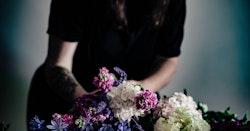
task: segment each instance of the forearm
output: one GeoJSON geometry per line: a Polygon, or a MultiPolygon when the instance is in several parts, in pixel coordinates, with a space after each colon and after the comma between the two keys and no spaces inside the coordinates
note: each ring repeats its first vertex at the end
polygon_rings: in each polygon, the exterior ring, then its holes
{"type": "Polygon", "coordinates": [[[54,93],[63,99],[67,101],[71,102],[76,98],[81,96],[81,95],[86,93],[81,86],[77,81],[72,73],[67,69],[63,67],[57,66],[53,66],[55,67],[47,67],[46,70],[45,74],[48,85],[54,93]]]}
{"type": "Polygon", "coordinates": [[[144,89],[148,89],[155,92],[159,91],[164,87],[169,84],[169,83],[173,78],[177,70],[178,64],[178,57],[174,57],[170,58],[166,58],[162,59],[162,61],[155,71],[148,77],[145,79],[141,81],[141,83],[144,89]]]}
{"type": "Polygon", "coordinates": [[[50,36],[49,41],[49,48],[48,53],[45,64],[46,72],[45,70],[45,75],[48,85],[52,90],[54,92],[60,97],[68,101],[71,101],[78,97],[82,96],[82,95],[87,93],[76,80],[72,72],[72,66],[74,53],[78,43],[76,42],[71,42],[63,41],[53,36],[50,36]]]}

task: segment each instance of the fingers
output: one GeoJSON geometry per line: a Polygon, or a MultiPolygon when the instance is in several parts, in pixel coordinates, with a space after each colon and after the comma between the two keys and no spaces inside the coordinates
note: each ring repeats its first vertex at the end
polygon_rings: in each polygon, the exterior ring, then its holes
{"type": "Polygon", "coordinates": [[[141,81],[131,80],[129,80],[127,81],[135,85],[141,85],[142,84],[141,81]]]}

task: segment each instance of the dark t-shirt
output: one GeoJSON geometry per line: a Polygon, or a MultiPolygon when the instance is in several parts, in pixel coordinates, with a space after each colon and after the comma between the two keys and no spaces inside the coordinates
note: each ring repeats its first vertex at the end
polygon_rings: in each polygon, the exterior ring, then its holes
{"type": "Polygon", "coordinates": [[[128,24],[122,28],[117,28],[112,14],[114,13],[110,8],[109,0],[83,0],[84,1],[76,0],[52,0],[49,21],[48,34],[56,36],[66,41],[78,41],[79,43],[74,57],[73,66],[73,72],[76,78],[84,88],[88,91],[94,90],[92,82],[94,76],[98,74],[99,68],[104,66],[112,71],[112,68],[116,66],[126,71],[128,75],[128,79],[140,80],[146,77],[150,71],[153,65],[152,64],[156,56],[159,55],[166,57],[172,57],[180,55],[180,49],[183,36],[183,32],[186,10],[185,0],[170,0],[166,15],[165,20],[160,27],[155,26],[151,26],[150,22],[152,14],[152,5],[151,0],[127,0],[126,11],[127,22],[128,24]]]}

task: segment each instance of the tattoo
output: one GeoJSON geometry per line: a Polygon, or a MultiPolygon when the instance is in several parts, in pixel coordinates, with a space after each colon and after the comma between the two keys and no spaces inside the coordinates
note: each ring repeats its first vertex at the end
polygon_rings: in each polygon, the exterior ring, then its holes
{"type": "Polygon", "coordinates": [[[57,66],[52,68],[51,68],[47,70],[47,81],[49,85],[54,92],[65,100],[71,102],[73,101],[74,97],[75,90],[77,86],[79,86],[76,80],[71,72],[65,68],[57,66]]]}

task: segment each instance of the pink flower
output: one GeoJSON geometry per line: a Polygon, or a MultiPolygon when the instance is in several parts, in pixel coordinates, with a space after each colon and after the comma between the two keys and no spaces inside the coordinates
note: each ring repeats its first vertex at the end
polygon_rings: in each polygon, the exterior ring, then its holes
{"type": "Polygon", "coordinates": [[[108,92],[113,86],[115,79],[113,74],[108,72],[110,71],[105,67],[101,67],[103,68],[99,69],[99,73],[97,77],[96,75],[94,78],[93,84],[98,87],[101,91],[108,92]]]}
{"type": "Polygon", "coordinates": [[[187,110],[193,115],[197,116],[201,118],[201,111],[200,113],[197,109],[197,106],[195,102],[191,96],[187,96],[184,94],[180,92],[175,92],[174,94],[167,98],[163,98],[159,100],[159,102],[158,106],[155,111],[154,114],[156,117],[160,117],[169,118],[170,115],[178,108],[183,108],[187,110]]]}
{"type": "Polygon", "coordinates": [[[159,117],[163,116],[161,117],[167,118],[171,115],[172,111],[173,113],[175,109],[171,104],[170,105],[167,99],[163,98],[159,100],[158,107],[157,107],[155,112],[154,113],[155,116],[159,117]]]}
{"type": "Polygon", "coordinates": [[[136,97],[136,105],[137,109],[141,109],[147,111],[153,108],[156,108],[158,103],[157,95],[149,90],[145,90],[143,91],[139,94],[136,97]]]}
{"type": "Polygon", "coordinates": [[[62,115],[57,113],[55,113],[52,115],[53,119],[53,120],[58,121],[59,118],[62,119],[62,123],[65,124],[67,124],[71,126],[72,124],[73,126],[73,115],[65,114],[62,115]]]}
{"type": "Polygon", "coordinates": [[[69,124],[70,125],[74,124],[73,123],[73,115],[65,114],[63,115],[62,116],[62,121],[69,124]]]}

